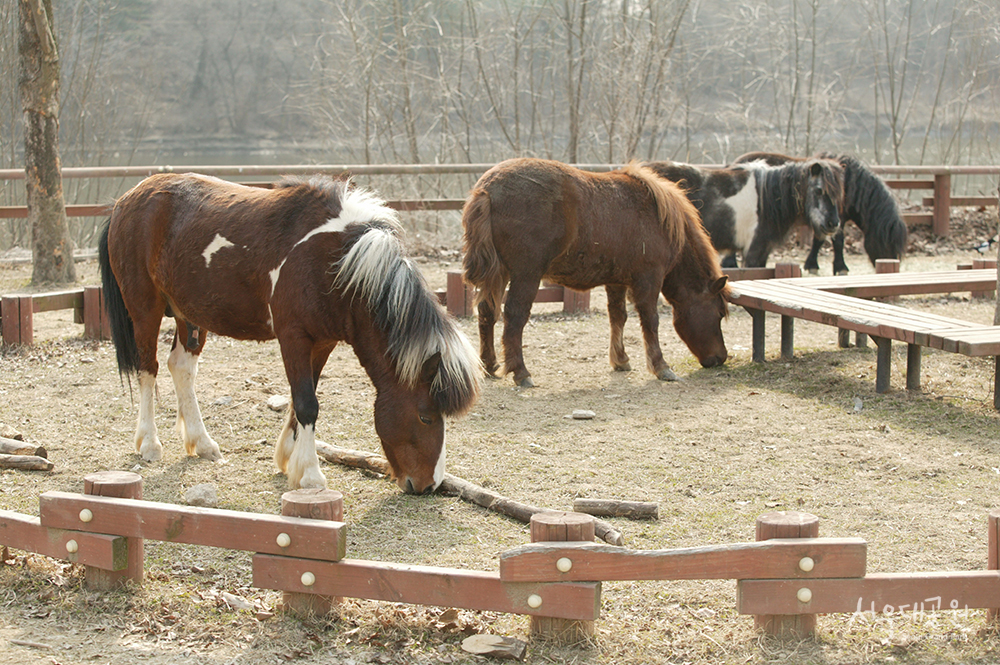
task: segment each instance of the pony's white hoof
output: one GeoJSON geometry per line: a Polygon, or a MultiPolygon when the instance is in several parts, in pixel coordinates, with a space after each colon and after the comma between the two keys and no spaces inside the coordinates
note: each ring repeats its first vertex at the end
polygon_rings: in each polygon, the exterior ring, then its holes
{"type": "Polygon", "coordinates": [[[143,439],[137,443],[137,450],[141,457],[146,461],[153,462],[161,460],[163,456],[163,447],[156,437],[143,439]]]}
{"type": "Polygon", "coordinates": [[[656,373],[657,378],[662,381],[680,381],[679,377],[668,367],[662,369],[656,373]]]}
{"type": "Polygon", "coordinates": [[[297,481],[289,474],[289,485],[291,489],[327,489],[327,480],[318,468],[306,470],[302,477],[297,481]]]}
{"type": "Polygon", "coordinates": [[[209,440],[209,444],[199,444],[196,448],[196,452],[198,457],[214,462],[222,461],[223,456],[219,447],[214,441],[209,440]]]}

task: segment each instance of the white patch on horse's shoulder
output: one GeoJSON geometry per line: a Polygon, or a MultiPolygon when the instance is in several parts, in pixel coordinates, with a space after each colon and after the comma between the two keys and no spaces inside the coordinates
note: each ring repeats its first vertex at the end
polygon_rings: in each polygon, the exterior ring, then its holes
{"type": "Polygon", "coordinates": [[[269,272],[269,276],[271,281],[272,286],[271,293],[272,298],[279,278],[281,270],[287,259],[285,259],[274,269],[269,272]]]}
{"type": "Polygon", "coordinates": [[[223,248],[236,246],[235,244],[224,237],[220,234],[217,233],[211,242],[210,242],[202,253],[206,262],[206,268],[209,267],[214,254],[223,248]]]}
{"type": "Polygon", "coordinates": [[[733,209],[735,225],[734,232],[736,246],[741,249],[748,247],[754,236],[758,223],[758,195],[756,185],[756,179],[753,170],[748,169],[750,176],[742,189],[733,196],[726,199],[725,203],[733,209]]]}

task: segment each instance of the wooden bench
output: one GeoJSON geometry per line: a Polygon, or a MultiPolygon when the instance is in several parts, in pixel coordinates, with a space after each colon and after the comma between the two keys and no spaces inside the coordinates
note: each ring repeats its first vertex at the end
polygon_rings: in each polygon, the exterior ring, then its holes
{"type": "Polygon", "coordinates": [[[5,295],[0,298],[0,329],[2,329],[2,343],[9,346],[16,345],[30,345],[33,341],[33,313],[40,312],[74,309],[74,322],[84,324],[84,337],[88,339],[110,339],[110,329],[103,304],[102,288],[97,285],[83,288],[40,294],[16,295],[5,295]]]}
{"type": "Polygon", "coordinates": [[[885,393],[889,388],[892,339],[908,344],[906,381],[908,390],[918,390],[920,385],[920,347],[925,346],[975,357],[990,356],[995,357],[994,406],[1000,411],[1000,387],[997,382],[1000,359],[1000,327],[988,326],[912,310],[893,305],[815,289],[783,280],[741,281],[733,285],[730,301],[747,309],[752,318],[752,358],[754,362],[765,362],[765,312],[781,314],[781,358],[792,358],[794,345],[794,318],[803,319],[869,335],[875,340],[877,347],[876,393],[885,393]]]}
{"type": "MultiPolygon", "coordinates": [[[[979,259],[958,265],[955,271],[899,272],[900,261],[891,259],[878,259],[876,263],[876,274],[823,277],[809,277],[798,279],[782,279],[783,282],[860,298],[892,298],[904,295],[921,295],[970,291],[973,298],[993,297],[997,280],[997,259],[979,259]]],[[[849,330],[840,329],[837,342],[841,348],[849,348],[849,330]]],[[[866,335],[856,332],[856,346],[863,347],[867,345],[866,335]]]]}

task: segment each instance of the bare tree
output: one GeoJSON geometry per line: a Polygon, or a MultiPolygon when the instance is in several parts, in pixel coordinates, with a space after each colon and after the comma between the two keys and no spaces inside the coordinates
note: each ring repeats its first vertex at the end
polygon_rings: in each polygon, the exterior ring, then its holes
{"type": "Polygon", "coordinates": [[[75,282],[75,268],[72,244],[69,237],[64,205],[58,144],[59,132],[59,95],[60,73],[59,53],[52,26],[51,0],[20,0],[19,46],[21,69],[20,91],[25,123],[25,170],[29,221],[32,229],[33,284],[75,282]]]}

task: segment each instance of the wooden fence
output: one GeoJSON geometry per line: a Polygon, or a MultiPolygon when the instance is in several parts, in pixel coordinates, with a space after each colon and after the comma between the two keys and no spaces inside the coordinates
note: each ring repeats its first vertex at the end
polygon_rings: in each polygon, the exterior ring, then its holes
{"type": "MultiPolygon", "coordinates": [[[[63,168],[63,178],[140,178],[159,173],[199,173],[221,177],[276,177],[282,175],[309,175],[317,173],[366,176],[393,175],[480,175],[494,165],[487,164],[387,165],[324,165],[247,166],[152,166],[63,168]]],[[[890,187],[903,190],[931,190],[934,196],[921,199],[924,205],[932,208],[932,213],[903,213],[907,225],[930,224],[937,235],[948,235],[951,206],[984,206],[997,204],[997,197],[951,197],[951,176],[1000,175],[1000,166],[884,166],[869,167],[877,174],[892,177],[886,181],[890,187]]],[[[460,210],[465,199],[413,199],[390,201],[399,210],[460,210]]],[[[68,216],[102,216],[108,213],[107,206],[96,204],[71,205],[66,206],[68,216]]],[[[0,206],[0,218],[22,218],[27,216],[27,208],[23,206],[0,206]]],[[[24,180],[24,170],[0,168],[0,180],[24,180]]],[[[595,171],[607,171],[621,166],[617,164],[579,164],[580,169],[595,171]]]]}
{"type": "Polygon", "coordinates": [[[1000,512],[991,513],[988,525],[988,559],[985,570],[868,574],[866,542],[858,538],[819,538],[819,518],[794,511],[765,513],[756,520],[756,542],[660,550],[639,550],[594,543],[594,517],[580,513],[544,512],[532,516],[532,543],[500,553],[498,572],[397,564],[348,558],[342,494],[328,490],[296,490],[282,496],[282,516],[183,506],[142,500],[142,478],[131,472],[104,471],[85,477],[84,494],[51,491],[41,494],[39,518],[0,510],[0,545],[85,565],[86,586],[96,590],[114,589],[128,582],[143,582],[143,539],[253,551],[253,585],[284,592],[290,610],[329,608],[339,596],[531,615],[533,635],[575,640],[593,633],[593,623],[600,615],[602,581],[736,579],[737,611],[755,617],[757,627],[771,634],[812,635],[818,613],[891,613],[986,608],[995,618],[1000,599],[1000,512]]]}

